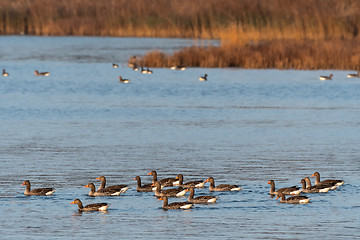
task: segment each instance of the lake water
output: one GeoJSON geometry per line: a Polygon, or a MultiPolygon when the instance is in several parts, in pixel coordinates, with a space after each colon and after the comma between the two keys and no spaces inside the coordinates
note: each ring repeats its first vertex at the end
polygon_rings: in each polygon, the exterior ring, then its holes
{"type": "MultiPolygon", "coordinates": [[[[319,71],[216,69],[193,68],[183,71],[164,69],[153,69],[154,75],[145,75],[126,67],[129,56],[142,54],[154,48],[169,52],[194,43],[190,40],[162,39],[52,37],[31,37],[9,36],[0,38],[0,68],[5,68],[11,76],[0,80],[0,203],[1,214],[0,231],[2,239],[105,239],[110,238],[135,239],[177,239],[184,238],[221,239],[360,239],[359,225],[360,207],[360,133],[360,79],[346,79],[347,71],[319,71]],[[156,169],[160,178],[169,177],[182,173],[185,180],[215,178],[215,184],[226,183],[237,184],[244,188],[239,192],[210,193],[221,197],[215,205],[197,205],[191,210],[162,210],[162,201],[158,201],[151,193],[136,193],[134,177],[140,175],[144,184],[153,179],[145,174],[156,169]],[[323,178],[345,179],[345,184],[334,191],[324,194],[305,194],[311,198],[310,204],[300,205],[281,204],[269,195],[268,180],[274,179],[277,187],[300,185],[300,179],[310,175],[318,170],[323,178]],[[89,182],[99,183],[96,178],[105,174],[109,184],[129,184],[132,188],[118,197],[88,197],[88,188],[82,188],[89,182]],[[107,202],[111,204],[108,213],[78,213],[76,206],[69,203],[79,197],[84,203],[107,202]],[[51,186],[58,190],[50,197],[24,196],[22,182],[29,179],[33,188],[51,186]],[[50,77],[36,77],[33,73],[35,69],[52,72],[50,77]],[[333,81],[319,81],[319,75],[334,73],[333,81]],[[131,84],[119,84],[118,75],[131,79],[131,84]],[[199,82],[198,77],[208,73],[208,82],[199,82]],[[112,62],[120,63],[120,68],[112,68],[112,62]]],[[[210,194],[207,188],[195,191],[197,195],[210,194]]],[[[186,197],[169,201],[186,201],[186,197]]]]}

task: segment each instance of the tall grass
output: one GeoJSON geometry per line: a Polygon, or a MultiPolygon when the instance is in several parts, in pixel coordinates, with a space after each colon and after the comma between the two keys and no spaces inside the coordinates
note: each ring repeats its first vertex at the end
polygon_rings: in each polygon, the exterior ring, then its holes
{"type": "Polygon", "coordinates": [[[153,51],[138,62],[150,66],[168,66],[174,64],[184,64],[190,66],[219,67],[229,67],[234,66],[250,68],[257,67],[296,68],[358,68],[359,57],[358,53],[359,47],[357,43],[360,39],[360,0],[195,0],[138,0],[134,1],[124,0],[0,0],[0,34],[63,35],[94,36],[174,37],[189,38],[204,38],[221,39],[221,47],[194,47],[169,55],[153,51]]]}
{"type": "Polygon", "coordinates": [[[253,41],[281,39],[331,39],[335,38],[348,39],[359,39],[360,4],[358,0],[224,0],[140,0],[133,1],[125,0],[0,0],[0,34],[20,34],[18,33],[41,35],[82,35],[170,37],[209,38],[220,38],[227,42],[234,43],[253,41]]]}

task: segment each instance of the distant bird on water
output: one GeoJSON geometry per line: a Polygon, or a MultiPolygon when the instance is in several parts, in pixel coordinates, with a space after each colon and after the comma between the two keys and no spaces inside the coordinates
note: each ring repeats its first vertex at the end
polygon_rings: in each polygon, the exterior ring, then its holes
{"type": "Polygon", "coordinates": [[[186,70],[186,66],[182,65],[176,65],[178,66],[173,66],[169,69],[174,70],[182,70],[182,71],[186,70]]]}
{"type": "Polygon", "coordinates": [[[359,70],[356,74],[351,73],[353,74],[348,74],[347,77],[350,78],[359,78],[360,76],[359,70]]]}
{"type": "Polygon", "coordinates": [[[48,72],[40,72],[37,70],[34,71],[34,72],[36,76],[50,76],[50,73],[48,72]]]}
{"type": "Polygon", "coordinates": [[[5,77],[9,76],[9,73],[6,72],[4,68],[3,71],[2,75],[5,77]]]}
{"type": "Polygon", "coordinates": [[[118,68],[119,66],[120,65],[114,63],[112,64],[113,68],[118,68]]]}
{"type": "Polygon", "coordinates": [[[324,80],[332,80],[333,74],[328,75],[330,76],[320,76],[319,79],[323,81],[324,80]]]}
{"type": "Polygon", "coordinates": [[[123,79],[122,76],[119,76],[119,82],[122,83],[130,83],[130,80],[128,79],[123,79]]]}
{"type": "Polygon", "coordinates": [[[199,80],[200,81],[207,81],[207,76],[208,76],[206,73],[205,75],[200,77],[199,80]]]}

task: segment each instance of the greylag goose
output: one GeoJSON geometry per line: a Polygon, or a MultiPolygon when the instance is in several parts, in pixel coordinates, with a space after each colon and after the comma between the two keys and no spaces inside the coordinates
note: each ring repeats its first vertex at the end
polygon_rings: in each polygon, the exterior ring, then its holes
{"type": "Polygon", "coordinates": [[[307,176],[306,179],[301,179],[302,188],[302,192],[307,193],[325,193],[329,191],[330,189],[330,187],[318,186],[312,186],[309,178],[307,176]]]}
{"type": "Polygon", "coordinates": [[[332,80],[333,74],[328,75],[330,76],[320,76],[319,79],[323,81],[326,80],[332,80]]]}
{"type": "Polygon", "coordinates": [[[50,76],[50,73],[48,72],[40,72],[37,70],[34,71],[34,72],[36,76],[50,76]]]}
{"type": "Polygon", "coordinates": [[[79,209],[79,211],[106,211],[110,205],[106,203],[96,203],[87,205],[84,207],[82,203],[79,199],[76,199],[69,204],[77,204],[79,209]]]}
{"type": "Polygon", "coordinates": [[[104,189],[105,187],[109,189],[112,189],[120,191],[120,193],[124,193],[129,189],[128,185],[123,185],[125,184],[119,185],[114,185],[106,187],[106,178],[103,176],[98,177],[100,178],[96,178],[96,179],[101,181],[101,185],[99,186],[98,190],[104,189]]]}
{"type": "Polygon", "coordinates": [[[151,175],[153,176],[153,180],[152,181],[154,185],[157,180],[161,185],[163,187],[169,187],[173,186],[173,182],[177,180],[174,178],[168,178],[162,179],[158,181],[157,178],[157,172],[155,171],[151,171],[151,172],[146,175],[151,175]]]}
{"type": "Polygon", "coordinates": [[[188,188],[192,186],[199,188],[203,188],[206,182],[201,180],[197,181],[190,181],[186,183],[183,183],[183,176],[182,174],[178,174],[178,176],[174,179],[178,180],[174,182],[173,183],[174,186],[178,186],[188,188]]]}
{"type": "Polygon", "coordinates": [[[202,203],[215,203],[219,197],[213,196],[199,196],[195,198],[194,197],[194,191],[195,193],[194,187],[190,187],[189,191],[190,191],[189,195],[188,202],[197,203],[195,204],[202,203]]]}
{"type": "Polygon", "coordinates": [[[319,172],[315,172],[311,177],[315,177],[315,185],[329,185],[333,187],[330,189],[334,189],[344,184],[344,181],[342,180],[337,180],[329,179],[321,181],[320,180],[320,176],[319,172]]]}
{"type": "Polygon", "coordinates": [[[188,209],[192,207],[193,205],[193,203],[185,202],[175,202],[168,204],[168,197],[166,196],[162,196],[164,197],[159,198],[159,200],[164,200],[162,208],[165,209],[188,209]]]}
{"type": "Polygon", "coordinates": [[[207,76],[209,75],[205,74],[204,76],[199,77],[199,81],[207,81],[207,76]]]}
{"type": "Polygon", "coordinates": [[[9,73],[6,72],[4,68],[3,71],[2,75],[5,77],[9,76],[9,73]]]}
{"type": "Polygon", "coordinates": [[[175,197],[180,197],[185,195],[188,190],[187,189],[179,188],[175,188],[163,190],[161,190],[161,186],[159,182],[155,182],[154,187],[155,185],[155,196],[162,197],[160,196],[175,197]]]}
{"type": "Polygon", "coordinates": [[[123,79],[122,76],[119,76],[119,82],[122,83],[130,83],[130,80],[128,79],[123,79]]]}
{"type": "Polygon", "coordinates": [[[173,66],[169,68],[172,70],[182,70],[182,71],[186,70],[186,66],[182,65],[176,65],[178,66],[173,66]]]}
{"type": "Polygon", "coordinates": [[[108,188],[104,188],[96,191],[95,189],[95,185],[92,183],[90,183],[83,187],[86,188],[90,188],[89,196],[116,196],[120,195],[121,191],[122,190],[108,188]]]}
{"type": "Polygon", "coordinates": [[[281,203],[285,203],[300,204],[304,204],[309,202],[310,200],[311,199],[305,196],[293,196],[286,199],[284,194],[281,192],[279,192],[277,197],[276,199],[282,198],[280,200],[281,203]]]}
{"type": "Polygon", "coordinates": [[[266,183],[271,185],[271,187],[269,193],[273,195],[278,195],[279,192],[281,192],[286,195],[297,195],[301,193],[301,189],[300,188],[295,186],[282,188],[275,190],[275,184],[274,180],[271,180],[266,183]]]}
{"type": "Polygon", "coordinates": [[[360,73],[359,70],[356,74],[352,73],[347,75],[348,78],[359,78],[360,77],[360,73]]]}
{"type": "Polygon", "coordinates": [[[137,186],[136,190],[139,192],[151,192],[153,191],[153,187],[151,183],[149,184],[141,185],[141,180],[140,176],[137,176],[133,179],[137,181],[137,186]]]}
{"type": "Polygon", "coordinates": [[[31,185],[29,180],[27,180],[23,182],[22,185],[26,185],[26,188],[24,194],[27,195],[42,195],[42,196],[46,195],[48,196],[53,194],[56,190],[52,188],[39,188],[31,190],[31,185]]]}
{"type": "Polygon", "coordinates": [[[113,68],[118,68],[119,66],[120,65],[114,63],[112,64],[113,68]]]}
{"type": "Polygon", "coordinates": [[[210,182],[209,191],[239,191],[243,188],[238,187],[237,185],[223,184],[216,186],[215,187],[215,182],[213,177],[209,177],[205,182],[210,182]]]}

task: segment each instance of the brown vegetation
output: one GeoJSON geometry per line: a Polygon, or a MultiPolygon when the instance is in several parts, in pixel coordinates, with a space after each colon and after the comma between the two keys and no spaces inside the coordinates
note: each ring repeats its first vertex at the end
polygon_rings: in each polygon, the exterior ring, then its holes
{"type": "Polygon", "coordinates": [[[324,41],[310,40],[297,41],[289,40],[274,40],[269,42],[234,45],[228,45],[217,47],[190,47],[179,51],[169,55],[156,51],[151,52],[142,57],[137,64],[152,67],[169,67],[179,65],[184,65],[190,67],[230,67],[253,68],[303,69],[354,69],[359,70],[360,56],[360,45],[358,40],[322,40],[324,41]]]}
{"type": "Polygon", "coordinates": [[[173,37],[221,39],[221,47],[209,47],[189,48],[170,56],[157,52],[153,52],[141,59],[142,63],[151,66],[167,66],[179,63],[190,66],[227,67],[235,66],[240,67],[311,68],[354,68],[358,66],[358,47],[355,41],[360,40],[360,1],[356,0],[243,0],[228,0],[224,1],[212,0],[100,0],[0,0],[0,34],[62,35],[95,36],[173,37]]]}

